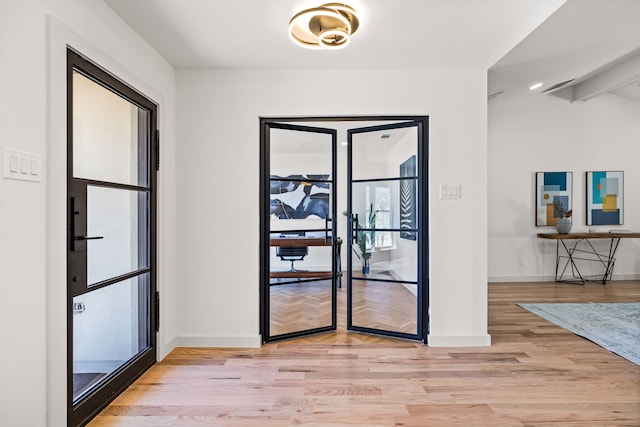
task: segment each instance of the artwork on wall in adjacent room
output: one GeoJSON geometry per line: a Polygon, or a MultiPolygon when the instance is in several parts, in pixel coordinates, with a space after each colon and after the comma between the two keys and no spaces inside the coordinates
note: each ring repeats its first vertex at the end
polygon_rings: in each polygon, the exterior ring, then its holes
{"type": "Polygon", "coordinates": [[[555,226],[558,221],[565,216],[568,211],[572,210],[572,172],[537,172],[536,177],[536,226],[555,226]]]}
{"type": "Polygon", "coordinates": [[[271,175],[270,180],[270,214],[271,218],[283,219],[326,219],[329,212],[329,201],[330,189],[329,174],[316,175],[291,175],[283,177],[275,175],[271,175]]]}
{"type": "MultiPolygon", "coordinates": [[[[400,237],[404,239],[413,240],[417,240],[417,233],[414,231],[408,231],[403,229],[413,230],[417,228],[416,221],[416,178],[411,179],[404,179],[400,181],[400,237]]],[[[417,160],[415,155],[413,155],[400,165],[400,177],[417,177],[417,160]]]]}
{"type": "Polygon", "coordinates": [[[588,171],[586,175],[586,221],[587,225],[620,225],[624,223],[624,218],[623,205],[624,199],[623,197],[624,171],[588,171]]]}

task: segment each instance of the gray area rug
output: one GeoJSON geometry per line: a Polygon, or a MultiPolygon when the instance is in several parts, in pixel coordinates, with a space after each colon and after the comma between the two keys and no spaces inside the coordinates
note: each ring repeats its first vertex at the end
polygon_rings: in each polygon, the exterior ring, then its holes
{"type": "Polygon", "coordinates": [[[615,353],[640,366],[640,303],[542,303],[540,304],[517,304],[521,307],[549,321],[578,335],[588,339],[610,351],[615,353]]]}

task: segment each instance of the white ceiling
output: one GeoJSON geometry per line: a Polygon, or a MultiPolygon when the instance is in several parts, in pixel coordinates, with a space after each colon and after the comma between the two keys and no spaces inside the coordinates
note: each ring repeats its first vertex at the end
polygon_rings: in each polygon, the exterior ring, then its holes
{"type": "MultiPolygon", "coordinates": [[[[576,84],[602,70],[609,64],[633,52],[640,52],[640,0],[350,0],[349,4],[360,13],[362,26],[347,48],[339,51],[313,51],[300,48],[289,40],[287,30],[289,19],[299,10],[323,4],[322,0],[103,0],[152,46],[177,69],[367,69],[474,68],[489,69],[489,93],[526,91],[533,82],[543,82],[540,92],[554,84],[576,78],[576,84]]],[[[640,80],[632,83],[629,77],[615,90],[617,94],[640,100],[640,80]]]]}
{"type": "Polygon", "coordinates": [[[104,1],[176,68],[227,69],[354,69],[377,68],[489,68],[562,4],[565,0],[347,0],[361,16],[361,26],[346,49],[338,51],[310,51],[295,45],[289,39],[287,30],[290,18],[300,10],[330,2],[321,0],[106,0],[104,1]]]}
{"type": "Polygon", "coordinates": [[[602,86],[601,91],[609,92],[640,101],[640,0],[568,0],[565,4],[492,67],[489,74],[489,94],[505,90],[509,92],[529,91],[529,86],[536,82],[544,83],[535,93],[540,93],[554,85],[575,78],[574,85],[611,70],[614,66],[625,65],[622,60],[627,60],[627,69],[624,76],[616,76],[618,83],[610,82],[608,87],[602,86]],[[621,87],[614,89],[622,83],[621,87]]]}

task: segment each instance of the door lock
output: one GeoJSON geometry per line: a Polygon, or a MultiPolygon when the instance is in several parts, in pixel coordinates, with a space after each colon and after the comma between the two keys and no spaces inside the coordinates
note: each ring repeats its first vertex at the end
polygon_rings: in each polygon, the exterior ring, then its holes
{"type": "Polygon", "coordinates": [[[73,314],[78,314],[83,313],[86,309],[86,307],[84,303],[82,302],[74,302],[72,306],[73,314]]]}

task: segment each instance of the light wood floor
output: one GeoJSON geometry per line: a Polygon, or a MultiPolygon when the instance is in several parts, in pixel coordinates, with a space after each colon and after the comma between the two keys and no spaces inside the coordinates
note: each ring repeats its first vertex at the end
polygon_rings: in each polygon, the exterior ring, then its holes
{"type": "MultiPolygon", "coordinates": [[[[153,367],[99,415],[89,426],[289,426],[293,425],[318,426],[640,426],[640,367],[590,342],[541,319],[516,306],[515,302],[611,302],[640,301],[640,281],[581,286],[547,283],[489,284],[489,331],[494,345],[484,348],[432,348],[421,344],[345,332],[342,326],[334,333],[266,345],[259,349],[209,349],[179,348],[153,367]]],[[[344,307],[343,289],[339,298],[340,306],[344,307]]],[[[344,325],[344,314],[342,310],[338,321],[344,325]]]]}

